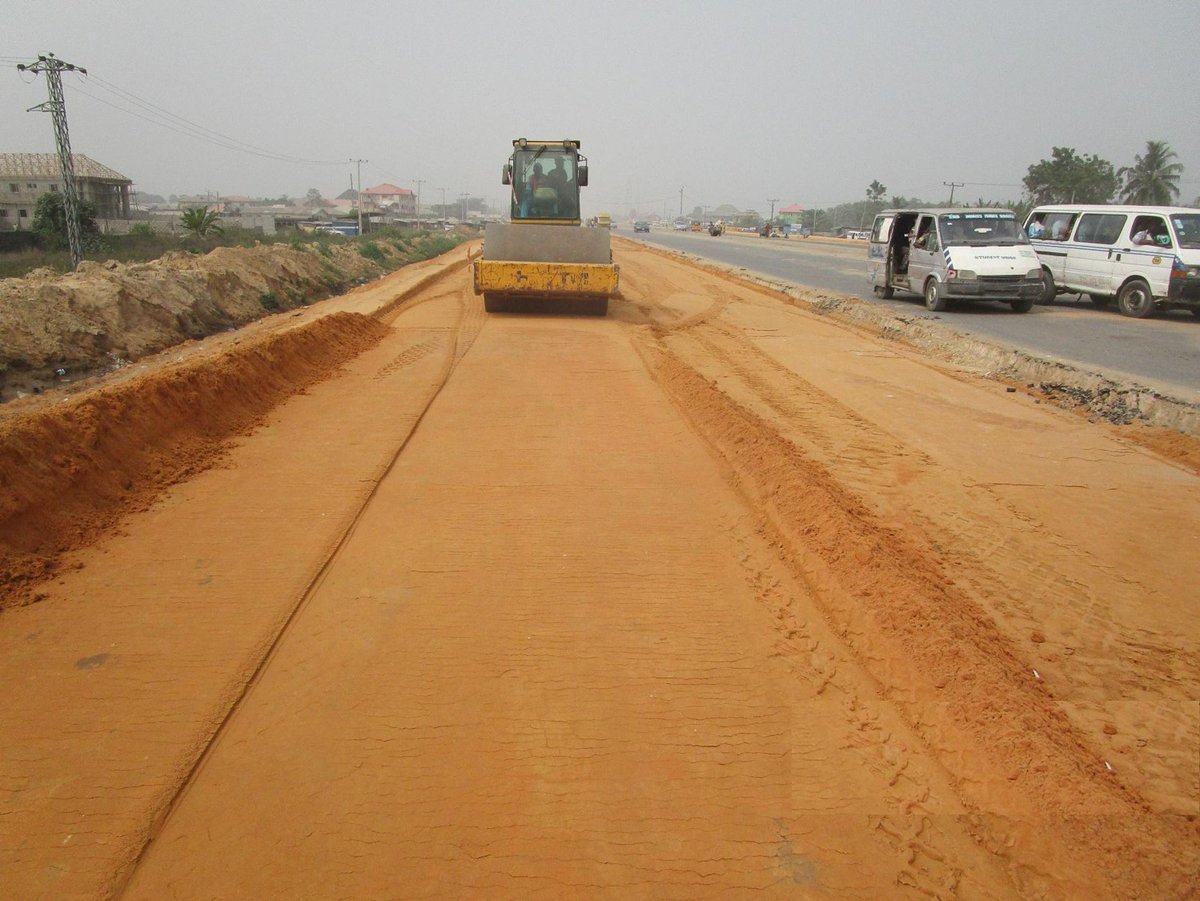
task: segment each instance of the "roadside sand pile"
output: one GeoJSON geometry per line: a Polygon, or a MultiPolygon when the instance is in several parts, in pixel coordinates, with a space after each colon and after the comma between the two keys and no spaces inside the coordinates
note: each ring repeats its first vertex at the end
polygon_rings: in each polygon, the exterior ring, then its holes
{"type": "Polygon", "coordinates": [[[282,245],[260,245],[250,248],[220,248],[201,256],[176,251],[150,263],[83,262],[77,272],[62,275],[49,270],[37,270],[25,278],[0,280],[0,400],[9,400],[56,381],[55,370],[65,370],[68,378],[108,370],[180,342],[236,327],[277,311],[290,309],[342,291],[353,282],[376,277],[408,261],[395,246],[379,241],[380,256],[392,265],[381,265],[363,256],[355,245],[315,245],[309,250],[298,250],[282,245]]]}
{"type": "Polygon", "coordinates": [[[85,545],[124,514],[148,507],[164,488],[212,465],[221,456],[226,440],[259,424],[264,414],[288,396],[300,393],[379,340],[389,329],[376,319],[354,313],[336,313],[295,328],[256,336],[221,354],[196,356],[180,363],[151,369],[148,373],[0,421],[0,608],[39,600],[29,587],[55,569],[63,552],[85,545]]]}

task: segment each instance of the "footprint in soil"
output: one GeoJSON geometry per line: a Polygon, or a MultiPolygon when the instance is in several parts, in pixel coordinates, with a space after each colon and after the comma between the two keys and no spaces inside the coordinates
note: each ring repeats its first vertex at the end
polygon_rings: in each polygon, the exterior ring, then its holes
{"type": "Polygon", "coordinates": [[[111,656],[107,653],[102,653],[93,656],[82,658],[76,662],[75,667],[81,670],[91,669],[99,667],[105,664],[111,656]]]}

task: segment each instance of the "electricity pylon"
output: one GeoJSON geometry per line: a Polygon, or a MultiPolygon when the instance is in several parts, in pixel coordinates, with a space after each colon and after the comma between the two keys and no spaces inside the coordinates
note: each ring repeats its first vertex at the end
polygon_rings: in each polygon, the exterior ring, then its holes
{"type": "Polygon", "coordinates": [[[47,76],[49,100],[27,110],[51,112],[59,162],[64,185],[64,204],[72,269],[77,268],[82,258],[82,250],[78,212],[79,204],[74,174],[61,79],[61,71],[79,71],[86,76],[87,70],[59,59],[52,54],[37,57],[37,62],[28,65],[18,64],[18,71],[44,72],[47,76]]]}

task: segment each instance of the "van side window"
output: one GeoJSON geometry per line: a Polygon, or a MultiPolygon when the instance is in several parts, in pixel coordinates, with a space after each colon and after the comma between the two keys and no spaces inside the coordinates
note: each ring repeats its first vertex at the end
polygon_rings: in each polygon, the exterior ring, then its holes
{"type": "Polygon", "coordinates": [[[871,243],[885,243],[890,235],[892,216],[880,216],[876,218],[870,237],[871,243]]]}
{"type": "Polygon", "coordinates": [[[1082,216],[1076,233],[1075,240],[1082,243],[1103,244],[1115,244],[1122,235],[1127,216],[1122,214],[1111,214],[1087,213],[1082,216]]]}
{"type": "Polygon", "coordinates": [[[1052,240],[1067,241],[1076,216],[1068,213],[1049,213],[1045,216],[1043,238],[1052,240]]]}

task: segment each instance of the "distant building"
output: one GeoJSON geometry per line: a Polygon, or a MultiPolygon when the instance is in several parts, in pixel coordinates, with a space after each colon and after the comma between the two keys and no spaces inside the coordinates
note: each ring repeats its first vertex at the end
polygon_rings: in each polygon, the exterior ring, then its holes
{"type": "Polygon", "coordinates": [[[805,212],[804,208],[798,204],[790,204],[781,208],[778,213],[778,220],[783,223],[789,225],[802,224],[802,220],[805,212]]]}
{"type": "Polygon", "coordinates": [[[401,215],[416,215],[416,197],[413,191],[387,183],[366,189],[362,192],[363,198],[363,210],[385,210],[401,215]]]}
{"type": "MultiPolygon", "coordinates": [[[[56,154],[18,153],[0,153],[0,230],[27,230],[31,228],[37,200],[43,193],[62,193],[64,186],[56,154]]],[[[128,219],[130,215],[130,196],[132,180],[82,154],[71,154],[77,190],[81,199],[94,203],[97,219],[128,219]]]]}

